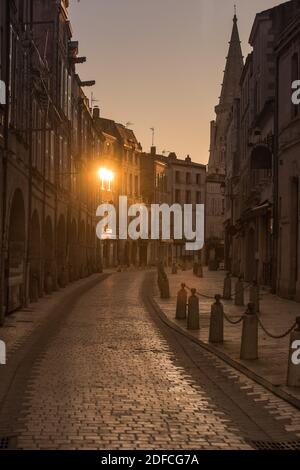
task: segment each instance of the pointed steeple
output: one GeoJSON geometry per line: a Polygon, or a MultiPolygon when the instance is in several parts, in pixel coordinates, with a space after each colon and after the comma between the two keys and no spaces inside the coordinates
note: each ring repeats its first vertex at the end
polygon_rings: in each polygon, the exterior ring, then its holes
{"type": "Polygon", "coordinates": [[[226,59],[226,64],[223,81],[221,94],[220,101],[221,106],[227,105],[231,106],[234,98],[238,96],[239,92],[239,83],[243,67],[243,58],[239,33],[237,25],[238,21],[236,13],[236,6],[235,9],[235,13],[233,19],[233,27],[231,37],[229,44],[229,50],[228,55],[226,59]]]}
{"type": "Polygon", "coordinates": [[[229,120],[235,98],[240,97],[240,88],[239,84],[243,68],[243,58],[238,28],[238,21],[235,8],[233,20],[233,25],[226,64],[223,81],[221,95],[219,100],[219,104],[215,107],[216,118],[211,124],[211,139],[210,154],[208,168],[210,174],[225,175],[225,150],[229,120]]]}

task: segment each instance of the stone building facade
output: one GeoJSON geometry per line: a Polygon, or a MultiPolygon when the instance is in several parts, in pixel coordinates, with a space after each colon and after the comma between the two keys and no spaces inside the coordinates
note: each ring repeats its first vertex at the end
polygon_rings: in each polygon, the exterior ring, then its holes
{"type": "Polygon", "coordinates": [[[217,269],[220,263],[224,258],[224,217],[225,205],[224,194],[226,167],[227,135],[234,99],[239,97],[239,83],[243,67],[243,59],[236,15],[233,20],[233,26],[228,53],[219,103],[215,109],[216,115],[216,119],[211,122],[210,143],[210,153],[208,165],[208,171],[206,183],[206,219],[205,242],[205,261],[211,269],[217,269]]]}
{"type": "MultiPolygon", "coordinates": [[[[193,204],[194,209],[197,204],[205,204],[206,180],[206,166],[192,161],[189,155],[184,159],[178,159],[175,153],[171,153],[168,158],[169,176],[170,199],[172,203],[179,204],[184,208],[184,204],[193,204]]],[[[178,262],[187,261],[202,260],[202,252],[186,251],[185,247],[186,239],[181,240],[174,240],[173,248],[170,248],[170,253],[172,253],[172,260],[178,262]]],[[[195,208],[194,210],[194,221],[195,219],[195,208]]]]}
{"type": "MultiPolygon", "coordinates": [[[[150,212],[151,204],[170,204],[170,191],[168,177],[168,160],[164,155],[157,154],[156,147],[152,146],[149,154],[144,152],[141,157],[141,191],[143,202],[147,207],[150,212]]],[[[143,265],[156,266],[159,260],[169,260],[169,244],[167,241],[157,240],[150,240],[141,242],[141,257],[143,265]]]]}
{"type": "Polygon", "coordinates": [[[96,209],[101,199],[101,189],[97,169],[102,165],[106,138],[95,124],[88,100],[82,88],[95,82],[82,82],[77,72],[77,64],[85,62],[85,58],[78,55],[78,43],[72,39],[72,33],[68,14],[69,0],[1,1],[0,24],[1,32],[0,65],[0,80],[6,84],[6,104],[0,106],[0,176],[1,180],[0,207],[1,251],[0,270],[0,312],[2,320],[6,314],[64,286],[68,283],[102,269],[103,247],[96,237],[96,209]]]}
{"type": "MultiPolygon", "coordinates": [[[[101,158],[102,165],[111,171],[113,176],[111,183],[111,187],[109,191],[102,191],[100,196],[99,201],[104,202],[112,202],[117,210],[119,206],[119,196],[127,196],[128,206],[142,202],[141,191],[141,160],[142,148],[133,131],[121,124],[109,119],[101,118],[99,108],[94,108],[93,112],[94,118],[94,122],[98,130],[104,138],[104,141],[101,158]]],[[[103,261],[105,267],[122,265],[127,266],[133,265],[138,266],[141,264],[141,241],[126,240],[108,240],[103,243],[103,261]]]]}
{"type": "MultiPolygon", "coordinates": [[[[79,43],[73,40],[71,26],[68,15],[69,0],[25,0],[21,3],[13,0],[0,2],[1,16],[0,80],[6,87],[5,103],[0,104],[0,175],[1,181],[0,206],[1,254],[0,287],[0,304],[1,322],[5,315],[80,278],[108,267],[134,264],[138,266],[155,262],[160,255],[141,241],[124,240],[118,241],[108,239],[101,242],[96,238],[96,208],[103,202],[113,202],[117,208],[119,195],[128,196],[128,205],[142,202],[141,185],[141,161],[142,149],[132,130],[112,120],[101,118],[99,109],[92,110],[83,89],[95,82],[82,82],[76,69],[87,59],[79,56],[79,43]],[[103,169],[111,175],[111,180],[102,181],[101,173],[103,169]]],[[[154,202],[169,202],[168,178],[171,166],[163,158],[155,160],[154,183],[154,202]]],[[[164,256],[169,259],[169,245],[164,256]]]]}
{"type": "Polygon", "coordinates": [[[226,194],[225,211],[225,252],[226,268],[236,275],[243,275],[247,282],[256,280],[260,283],[271,287],[283,295],[296,297],[298,273],[297,262],[297,217],[298,211],[297,174],[295,164],[299,158],[297,151],[298,111],[291,103],[291,88],[292,78],[298,74],[299,60],[297,53],[297,21],[299,26],[299,16],[300,4],[299,0],[292,0],[256,15],[249,40],[252,50],[248,56],[240,79],[240,93],[233,105],[227,137],[225,196],[226,194]]]}
{"type": "Polygon", "coordinates": [[[300,80],[300,6],[298,1],[298,10],[293,11],[292,19],[284,29],[277,42],[276,52],[277,60],[277,74],[278,80],[276,106],[276,120],[277,138],[276,147],[278,152],[277,159],[276,177],[278,181],[278,232],[277,236],[278,244],[278,251],[276,267],[277,271],[277,288],[279,295],[300,301],[300,242],[299,231],[300,215],[299,211],[300,203],[299,179],[300,175],[300,106],[291,103],[291,85],[294,80],[300,80]]]}

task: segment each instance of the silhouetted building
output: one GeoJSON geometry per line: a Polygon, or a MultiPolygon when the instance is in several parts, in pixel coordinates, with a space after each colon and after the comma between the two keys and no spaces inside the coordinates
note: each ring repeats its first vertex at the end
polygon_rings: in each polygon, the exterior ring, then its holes
{"type": "Polygon", "coordinates": [[[210,154],[208,166],[208,173],[206,183],[206,233],[205,237],[206,255],[205,253],[206,262],[211,269],[217,269],[220,263],[224,258],[224,198],[225,176],[225,163],[227,148],[227,135],[233,103],[240,93],[239,84],[243,67],[243,59],[236,15],[233,20],[233,26],[228,53],[219,103],[215,108],[216,116],[216,120],[211,122],[210,147],[210,154]]]}

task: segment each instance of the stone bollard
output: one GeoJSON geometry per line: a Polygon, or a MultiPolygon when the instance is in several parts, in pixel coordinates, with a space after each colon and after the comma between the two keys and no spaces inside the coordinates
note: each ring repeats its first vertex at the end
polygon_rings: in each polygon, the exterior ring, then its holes
{"type": "Polygon", "coordinates": [[[259,313],[260,309],[260,304],[259,306],[260,298],[259,300],[260,290],[257,281],[253,281],[249,291],[249,301],[254,304],[254,308],[256,313],[259,313]]]}
{"type": "Polygon", "coordinates": [[[221,300],[221,296],[217,294],[215,297],[216,301],[211,308],[210,324],[209,337],[209,343],[223,343],[224,339],[224,315],[223,304],[219,301],[221,300]]]}
{"type": "Polygon", "coordinates": [[[197,276],[198,274],[198,263],[195,262],[193,265],[193,274],[197,276]]]}
{"type": "Polygon", "coordinates": [[[297,325],[295,329],[291,334],[290,339],[289,357],[288,366],[287,381],[287,385],[291,387],[300,387],[300,317],[296,318],[297,325]]]}
{"type": "Polygon", "coordinates": [[[224,280],[223,295],[223,299],[226,300],[231,300],[231,293],[232,287],[231,274],[229,273],[228,272],[224,280]]]}
{"type": "Polygon", "coordinates": [[[235,305],[238,306],[244,306],[244,285],[242,277],[239,277],[238,281],[236,282],[235,289],[235,305]]]}
{"type": "Polygon", "coordinates": [[[202,264],[199,263],[198,266],[197,275],[199,278],[203,278],[203,269],[202,264]]]}
{"type": "Polygon", "coordinates": [[[31,280],[30,291],[30,302],[34,303],[38,302],[39,296],[39,283],[37,275],[33,275],[31,280]]]}
{"type": "Polygon", "coordinates": [[[189,297],[188,304],[187,329],[192,330],[199,330],[200,326],[199,309],[199,300],[197,296],[196,295],[196,289],[191,289],[191,296],[189,297]]]}
{"type": "Polygon", "coordinates": [[[176,319],[186,319],[187,307],[187,292],[185,288],[185,284],[181,284],[181,291],[180,289],[177,295],[176,312],[176,319]]]}
{"type": "Polygon", "coordinates": [[[51,295],[53,291],[53,279],[51,273],[48,272],[45,279],[45,292],[47,295],[51,295]]]}
{"type": "Polygon", "coordinates": [[[241,343],[240,359],[249,360],[254,360],[258,359],[258,321],[255,312],[253,303],[249,303],[243,320],[242,336],[241,343]]]}
{"type": "Polygon", "coordinates": [[[177,264],[175,263],[173,263],[172,266],[172,273],[173,275],[177,274],[178,270],[177,268],[177,264]]]}

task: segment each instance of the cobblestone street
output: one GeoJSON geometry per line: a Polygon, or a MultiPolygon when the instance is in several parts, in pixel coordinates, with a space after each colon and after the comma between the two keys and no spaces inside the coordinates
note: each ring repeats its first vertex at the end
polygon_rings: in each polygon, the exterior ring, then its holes
{"type": "Polygon", "coordinates": [[[295,442],[299,437],[296,433],[300,412],[265,390],[197,345],[165,326],[148,305],[146,293],[151,293],[155,273],[137,271],[114,274],[93,286],[77,298],[74,292],[72,302],[65,310],[50,332],[44,331],[24,361],[19,364],[0,412],[1,432],[16,437],[16,448],[25,449],[250,449],[255,447],[253,441],[295,442]]]}

